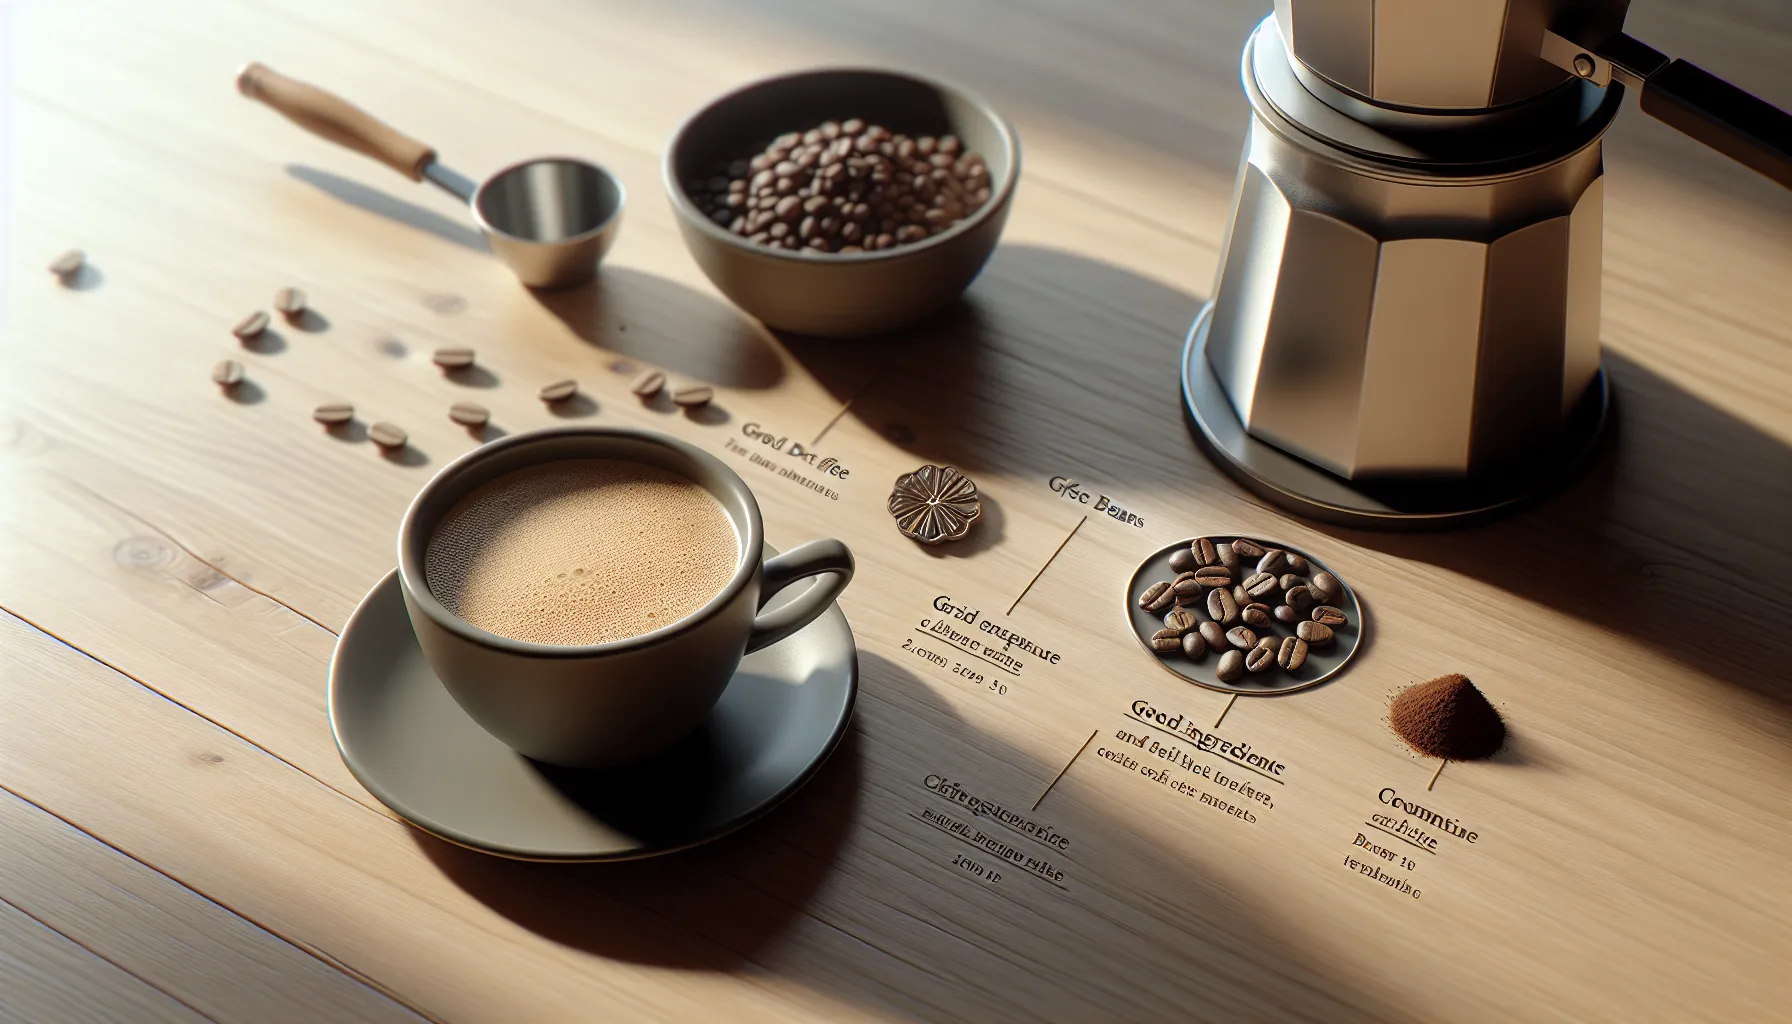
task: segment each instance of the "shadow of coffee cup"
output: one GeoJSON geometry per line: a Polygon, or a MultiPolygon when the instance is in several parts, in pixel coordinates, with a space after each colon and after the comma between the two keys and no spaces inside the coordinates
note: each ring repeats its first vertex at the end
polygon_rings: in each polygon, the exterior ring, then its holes
{"type": "Polygon", "coordinates": [[[760,508],[746,482],[714,456],[682,441],[651,431],[617,427],[567,426],[520,433],[486,444],[444,467],[421,490],[403,516],[398,541],[399,580],[407,612],[427,663],[466,713],[500,741],[536,761],[576,768],[610,767],[649,757],[689,735],[709,714],[747,654],[778,642],[808,625],[834,602],[854,574],[853,557],[838,540],[816,540],[766,559],[760,508]],[[614,460],[656,468],[694,482],[716,498],[734,529],[738,552],[733,572],[715,596],[678,620],[637,635],[588,644],[550,644],[499,635],[461,618],[431,592],[426,567],[430,540],[453,508],[476,489],[509,474],[563,460],[614,460]],[[782,589],[813,576],[821,579],[786,601],[766,610],[766,603],[782,589]]]}

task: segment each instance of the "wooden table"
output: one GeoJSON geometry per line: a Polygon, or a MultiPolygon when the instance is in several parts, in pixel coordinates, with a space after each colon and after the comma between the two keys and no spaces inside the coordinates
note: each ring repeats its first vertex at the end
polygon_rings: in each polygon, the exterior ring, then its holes
{"type": "MultiPolygon", "coordinates": [[[[1235,68],[1263,2],[724,1],[30,3],[12,12],[14,164],[0,481],[0,1021],[793,1020],[1772,1021],[1792,1008],[1792,672],[1792,197],[1631,111],[1610,137],[1604,335],[1622,410],[1613,445],[1587,475],[1543,507],[1483,530],[1419,537],[1342,532],[1290,520],[1244,496],[1195,451],[1178,415],[1174,361],[1212,275],[1246,117],[1235,68]],[[398,513],[431,471],[480,442],[445,417],[450,401],[476,396],[507,432],[559,422],[534,396],[538,384],[569,374],[592,397],[579,422],[651,425],[737,461],[759,492],[773,544],[836,534],[856,550],[861,572],[842,604],[859,641],[863,690],[850,739],[799,798],[745,833],[675,858],[611,866],[529,865],[471,854],[411,830],[361,788],[338,760],[323,709],[334,632],[392,561],[398,513]],[[682,113],[735,82],[786,67],[862,59],[935,70],[987,93],[1020,127],[1027,167],[1004,244],[957,314],[901,340],[866,344],[800,342],[772,335],[725,304],[684,254],[658,183],[659,150],[682,113]],[[1164,674],[1125,631],[1120,590],[1138,559],[1175,539],[1210,532],[1277,536],[1330,557],[1371,608],[1373,641],[1344,680],[1284,699],[1229,701],[1164,674]],[[540,299],[515,286],[450,200],[307,136],[230,88],[248,58],[330,86],[416,134],[474,176],[530,154],[569,151],[613,166],[633,197],[601,288],[540,299]],[[1390,692],[1451,670],[1469,674],[1507,714],[1513,740],[1493,763],[1438,765],[1405,750],[1384,723],[1390,692]],[[1136,700],[1179,714],[1288,766],[1250,820],[1214,806],[1220,783],[1121,740],[1136,700]],[[881,509],[891,479],[927,461],[959,464],[984,487],[990,515],[971,542],[931,552],[904,542],[881,509]],[[1053,648],[1061,659],[971,680],[904,649],[941,595],[1053,648]],[[1030,814],[1070,840],[1043,877],[923,822],[947,784],[1030,814]],[[852,468],[836,500],[753,468],[726,446],[751,424],[788,435],[852,468]],[[1384,863],[1355,844],[1394,794],[1435,808],[1478,833],[1384,863]],[[722,415],[703,423],[639,406],[619,364],[715,383],[722,415]],[[308,411],[330,398],[409,428],[414,446],[399,459],[319,432],[308,411]],[[306,289],[321,320],[243,353],[227,329],[289,283],[306,289]],[[488,372],[469,387],[442,378],[428,353],[447,343],[475,345],[488,372]],[[1130,526],[1053,492],[1061,475],[1143,517],[1130,526]],[[68,246],[85,248],[93,268],[67,289],[42,269],[68,246]],[[213,361],[244,360],[250,380],[232,401],[206,379],[213,361]],[[1414,894],[1358,873],[1351,856],[1406,879],[1414,894]]],[[[1792,101],[1792,10],[1778,0],[1637,1],[1630,29],[1783,104],[1792,101]]]]}

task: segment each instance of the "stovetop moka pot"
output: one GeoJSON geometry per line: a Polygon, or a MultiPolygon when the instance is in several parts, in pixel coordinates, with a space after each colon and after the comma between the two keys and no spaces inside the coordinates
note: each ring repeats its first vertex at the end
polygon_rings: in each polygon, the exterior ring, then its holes
{"type": "Polygon", "coordinates": [[[1671,60],[1621,32],[1627,0],[1278,0],[1245,46],[1241,76],[1253,113],[1212,301],[1192,330],[1184,371],[1185,398],[1198,435],[1226,469],[1257,492],[1318,518],[1374,525],[1439,524],[1505,507],[1558,481],[1591,446],[1605,415],[1599,351],[1603,185],[1602,137],[1619,110],[1624,85],[1639,91],[1641,109],[1779,182],[1792,186],[1792,117],[1683,61],[1671,60]]]}

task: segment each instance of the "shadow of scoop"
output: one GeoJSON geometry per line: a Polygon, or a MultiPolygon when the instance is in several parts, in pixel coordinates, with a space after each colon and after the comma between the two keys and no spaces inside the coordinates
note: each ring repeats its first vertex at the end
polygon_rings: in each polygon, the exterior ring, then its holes
{"type": "Polygon", "coordinates": [[[477,252],[489,252],[489,246],[482,233],[469,223],[460,222],[419,205],[332,173],[304,165],[289,164],[284,168],[288,176],[306,183],[347,203],[367,211],[430,233],[477,252]]]}

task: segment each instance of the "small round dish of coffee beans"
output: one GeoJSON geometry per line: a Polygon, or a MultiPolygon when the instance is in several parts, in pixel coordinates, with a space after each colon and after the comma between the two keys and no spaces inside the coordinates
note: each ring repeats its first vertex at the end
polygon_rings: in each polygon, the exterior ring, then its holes
{"type": "Polygon", "coordinates": [[[826,122],[805,131],[781,134],[758,153],[719,164],[709,178],[685,182],[685,192],[702,213],[724,229],[760,246],[814,254],[853,254],[882,251],[920,242],[951,228],[987,203],[991,194],[990,172],[983,157],[967,150],[955,135],[911,137],[856,118],[826,122]]]}
{"type": "Polygon", "coordinates": [[[1232,536],[1208,536],[1171,544],[1145,560],[1131,578],[1127,595],[1129,620],[1138,639],[1166,669],[1191,682],[1222,692],[1255,695],[1285,694],[1317,685],[1340,673],[1359,647],[1364,625],[1360,606],[1348,585],[1310,554],[1275,542],[1232,536]]]}

